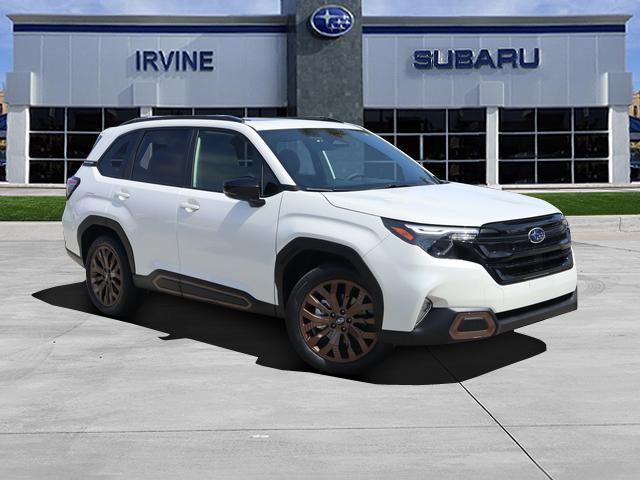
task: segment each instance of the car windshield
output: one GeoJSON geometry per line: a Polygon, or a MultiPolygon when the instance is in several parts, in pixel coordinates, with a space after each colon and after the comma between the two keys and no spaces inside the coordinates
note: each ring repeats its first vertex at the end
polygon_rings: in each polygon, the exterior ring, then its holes
{"type": "Polygon", "coordinates": [[[260,131],[260,134],[298,186],[310,190],[342,191],[400,187],[436,184],[440,182],[416,162],[384,140],[366,131],[352,129],[304,128],[260,131]]]}

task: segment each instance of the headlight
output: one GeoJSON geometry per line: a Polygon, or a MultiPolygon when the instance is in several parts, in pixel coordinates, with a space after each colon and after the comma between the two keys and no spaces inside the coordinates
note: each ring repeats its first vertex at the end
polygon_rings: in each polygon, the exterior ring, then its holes
{"type": "Polygon", "coordinates": [[[466,243],[473,242],[479,233],[479,228],[460,227],[429,225],[412,224],[389,219],[383,219],[383,223],[388,230],[399,238],[411,244],[417,245],[432,256],[439,258],[451,256],[452,251],[456,243],[466,243]]]}

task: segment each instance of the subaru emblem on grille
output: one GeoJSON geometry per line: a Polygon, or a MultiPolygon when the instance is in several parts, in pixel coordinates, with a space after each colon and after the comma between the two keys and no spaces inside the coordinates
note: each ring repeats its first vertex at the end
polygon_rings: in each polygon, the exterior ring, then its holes
{"type": "Polygon", "coordinates": [[[539,227],[535,227],[528,232],[528,237],[530,242],[534,244],[538,244],[544,241],[546,237],[546,233],[543,229],[539,227]]]}

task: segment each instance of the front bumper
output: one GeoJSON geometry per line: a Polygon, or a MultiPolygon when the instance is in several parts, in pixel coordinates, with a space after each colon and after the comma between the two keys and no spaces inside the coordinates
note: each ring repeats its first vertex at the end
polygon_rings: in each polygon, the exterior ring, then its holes
{"type": "Polygon", "coordinates": [[[434,345],[454,343],[490,337],[576,310],[578,294],[576,289],[574,292],[557,298],[526,307],[503,312],[496,314],[490,309],[479,309],[433,308],[422,322],[412,331],[407,332],[403,331],[381,330],[381,341],[398,345],[434,345]],[[461,313],[472,312],[484,313],[495,324],[473,335],[463,335],[467,338],[461,338],[456,334],[452,334],[455,327],[454,323],[461,313]]]}

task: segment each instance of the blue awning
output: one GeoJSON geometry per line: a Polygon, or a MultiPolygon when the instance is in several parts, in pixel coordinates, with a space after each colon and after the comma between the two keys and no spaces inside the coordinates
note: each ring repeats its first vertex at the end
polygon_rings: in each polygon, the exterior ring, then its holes
{"type": "Polygon", "coordinates": [[[7,128],[7,114],[4,114],[0,115],[0,131],[5,131],[7,128]]]}
{"type": "Polygon", "coordinates": [[[630,128],[630,133],[640,133],[640,118],[638,118],[630,116],[629,118],[630,128]]]}

